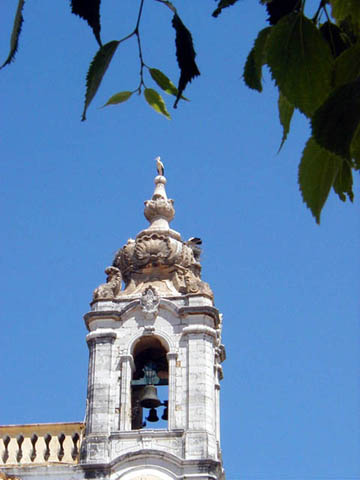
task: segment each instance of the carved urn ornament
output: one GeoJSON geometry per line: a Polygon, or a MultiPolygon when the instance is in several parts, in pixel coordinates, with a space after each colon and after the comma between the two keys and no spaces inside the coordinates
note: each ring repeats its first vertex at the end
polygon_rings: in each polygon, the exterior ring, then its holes
{"type": "MultiPolygon", "coordinates": [[[[156,288],[157,295],[166,296],[175,296],[181,294],[202,294],[212,298],[213,294],[208,284],[201,280],[200,249],[201,239],[193,237],[186,242],[182,240],[179,233],[170,228],[169,224],[175,215],[174,203],[173,199],[168,199],[165,188],[167,181],[163,175],[164,167],[158,156],[156,160],[158,174],[155,178],[155,188],[152,198],[144,202],[144,215],[150,224],[148,228],[140,232],[135,239],[130,238],[124,246],[116,253],[112,267],[117,269],[125,283],[124,289],[112,290],[110,286],[106,287],[110,282],[115,282],[108,272],[108,278],[107,283],[97,288],[94,293],[94,301],[107,298],[143,293],[147,291],[150,296],[149,286],[156,288]]],[[[115,272],[110,273],[117,278],[115,272]]]]}

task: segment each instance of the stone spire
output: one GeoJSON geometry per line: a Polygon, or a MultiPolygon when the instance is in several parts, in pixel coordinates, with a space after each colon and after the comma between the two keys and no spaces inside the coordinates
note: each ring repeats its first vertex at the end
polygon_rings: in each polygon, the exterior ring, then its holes
{"type": "MultiPolygon", "coordinates": [[[[169,224],[174,217],[175,213],[175,210],[173,206],[174,202],[172,199],[168,199],[165,188],[167,181],[163,175],[159,175],[155,177],[155,189],[151,200],[144,201],[145,205],[144,214],[146,219],[150,222],[149,230],[155,231],[162,230],[160,231],[169,230],[169,224]]],[[[160,157],[157,157],[157,161],[160,161],[160,157]]],[[[163,166],[162,171],[163,173],[163,166]]]]}
{"type": "Polygon", "coordinates": [[[155,288],[160,296],[176,296],[186,294],[202,294],[212,299],[213,295],[209,285],[201,280],[201,266],[199,260],[199,252],[198,241],[195,245],[192,238],[184,243],[179,233],[171,229],[169,224],[175,216],[174,201],[168,198],[165,188],[167,181],[164,175],[164,167],[158,156],[156,160],[158,174],[155,178],[155,189],[151,199],[145,202],[144,215],[151,225],[139,233],[135,239],[130,238],[126,244],[116,254],[112,266],[107,268],[106,272],[108,276],[107,283],[100,286],[94,292],[94,301],[123,297],[128,295],[137,296],[150,286],[155,288]],[[125,288],[121,290],[122,279],[125,284],[125,288]]]}

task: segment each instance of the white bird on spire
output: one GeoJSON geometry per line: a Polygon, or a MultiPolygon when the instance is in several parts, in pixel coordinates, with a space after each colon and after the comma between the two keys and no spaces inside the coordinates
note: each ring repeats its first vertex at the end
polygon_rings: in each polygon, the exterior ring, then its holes
{"type": "Polygon", "coordinates": [[[158,156],[154,159],[156,160],[156,164],[158,175],[164,176],[164,166],[162,162],[161,161],[160,156],[158,156]]]}

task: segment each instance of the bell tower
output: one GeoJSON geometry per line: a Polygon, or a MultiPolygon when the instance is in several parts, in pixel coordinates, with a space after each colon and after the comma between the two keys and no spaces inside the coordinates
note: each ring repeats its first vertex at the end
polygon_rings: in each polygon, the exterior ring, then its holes
{"type": "Polygon", "coordinates": [[[107,281],[94,290],[91,311],[84,316],[88,331],[89,362],[86,419],[86,428],[81,448],[81,465],[86,478],[106,478],[119,480],[224,479],[220,443],[220,414],[219,396],[222,373],[221,363],[225,358],[225,351],[221,341],[222,317],[214,306],[213,294],[208,284],[201,280],[200,249],[201,240],[195,237],[183,242],[179,233],[170,228],[169,224],[175,215],[173,200],[168,199],[165,188],[166,179],[163,175],[163,166],[158,158],[158,173],[152,198],[145,202],[144,214],[149,223],[148,227],[129,240],[116,254],[112,266],[106,267],[107,281]]]}

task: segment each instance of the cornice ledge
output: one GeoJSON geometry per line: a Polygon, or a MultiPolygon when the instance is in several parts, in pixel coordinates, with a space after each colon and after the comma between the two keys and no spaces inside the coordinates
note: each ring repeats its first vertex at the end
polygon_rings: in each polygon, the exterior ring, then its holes
{"type": "Polygon", "coordinates": [[[181,307],[177,310],[180,316],[191,315],[205,314],[210,316],[214,318],[215,324],[215,328],[219,328],[217,327],[221,324],[220,314],[217,308],[211,306],[207,306],[206,305],[202,306],[187,306],[181,307]]]}
{"type": "Polygon", "coordinates": [[[86,339],[87,343],[98,340],[99,339],[110,339],[110,341],[114,341],[115,340],[117,336],[116,332],[112,329],[104,328],[100,328],[93,331],[88,334],[87,333],[86,339]]]}
{"type": "Polygon", "coordinates": [[[89,324],[92,320],[101,319],[112,319],[116,321],[120,321],[124,313],[140,304],[140,300],[138,299],[131,302],[119,311],[115,310],[93,311],[86,313],[83,317],[86,325],[89,330],[89,324]]]}
{"type": "Polygon", "coordinates": [[[161,429],[157,430],[143,430],[121,431],[115,431],[111,432],[110,436],[110,440],[114,439],[133,438],[139,438],[137,437],[146,438],[157,438],[168,437],[172,438],[183,437],[185,431],[184,429],[168,430],[164,430],[161,429]]]}
{"type": "MultiPolygon", "coordinates": [[[[112,319],[116,321],[121,321],[122,316],[128,311],[135,308],[141,306],[140,298],[132,301],[120,310],[91,311],[87,313],[83,316],[85,323],[88,329],[91,321],[98,319],[112,319]]],[[[174,311],[175,314],[180,315],[180,308],[197,308],[195,307],[178,307],[175,303],[168,299],[160,298],[159,308],[163,308],[174,311]]],[[[200,307],[204,309],[213,307],[200,307]]]]}
{"type": "Polygon", "coordinates": [[[186,461],[176,455],[165,450],[150,448],[143,448],[138,450],[125,453],[113,459],[109,465],[113,469],[117,466],[121,465],[124,461],[132,461],[134,462],[138,459],[146,458],[148,461],[150,458],[154,459],[162,459],[166,458],[169,462],[176,466],[181,468],[186,461]]]}
{"type": "Polygon", "coordinates": [[[198,334],[203,334],[208,335],[216,339],[216,330],[208,326],[202,325],[191,325],[186,327],[185,327],[182,332],[183,335],[198,334]]]}

